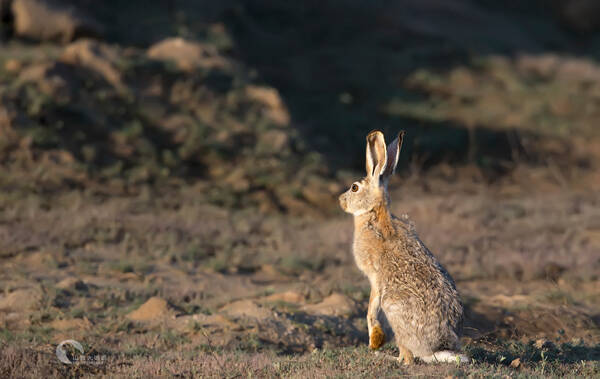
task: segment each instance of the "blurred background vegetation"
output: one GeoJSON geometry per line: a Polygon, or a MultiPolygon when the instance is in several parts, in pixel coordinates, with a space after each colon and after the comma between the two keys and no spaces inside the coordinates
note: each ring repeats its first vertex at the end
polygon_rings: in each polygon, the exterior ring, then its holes
{"type": "Polygon", "coordinates": [[[417,171],[426,171],[442,163],[474,166],[491,182],[509,174],[518,163],[591,169],[598,154],[598,135],[595,121],[600,113],[600,67],[594,62],[600,52],[600,7],[594,0],[497,2],[484,0],[440,1],[306,1],[294,3],[267,0],[251,1],[77,1],[8,0],[0,2],[2,49],[0,55],[0,180],[4,191],[50,193],[79,187],[106,194],[135,193],[141,186],[197,184],[207,202],[234,207],[257,206],[266,211],[304,212],[307,208],[330,209],[332,195],[341,190],[350,170],[362,170],[364,134],[375,127],[390,133],[408,130],[401,161],[417,171]]]}

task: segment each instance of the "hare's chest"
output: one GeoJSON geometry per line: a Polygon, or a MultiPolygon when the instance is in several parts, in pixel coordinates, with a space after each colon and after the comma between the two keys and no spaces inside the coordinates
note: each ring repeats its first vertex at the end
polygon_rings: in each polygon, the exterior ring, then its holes
{"type": "Polygon", "coordinates": [[[353,245],[353,251],[355,262],[357,266],[366,276],[370,277],[376,273],[379,269],[379,263],[376,258],[376,255],[374,251],[372,246],[366,246],[360,243],[360,241],[356,241],[353,245]]]}

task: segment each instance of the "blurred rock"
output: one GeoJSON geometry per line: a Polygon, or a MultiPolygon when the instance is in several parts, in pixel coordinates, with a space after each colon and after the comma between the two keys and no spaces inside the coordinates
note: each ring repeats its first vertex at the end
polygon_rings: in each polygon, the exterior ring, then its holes
{"type": "Polygon", "coordinates": [[[136,310],[128,314],[127,317],[132,320],[137,321],[150,321],[165,318],[172,315],[172,311],[169,309],[167,301],[161,298],[157,297],[152,297],[142,305],[136,310]]]}
{"type": "Polygon", "coordinates": [[[102,28],[100,24],[74,7],[71,3],[47,0],[14,0],[12,6],[12,10],[14,18],[14,30],[16,35],[23,37],[41,41],[58,41],[66,43],[80,37],[86,36],[95,37],[102,34],[102,28]]]}
{"type": "Polygon", "coordinates": [[[215,68],[220,69],[226,69],[230,67],[231,63],[226,59],[218,54],[217,50],[214,46],[184,39],[179,37],[168,38],[153,45],[148,49],[147,54],[150,58],[163,61],[173,61],[179,69],[185,71],[190,71],[199,68],[211,69],[215,68]]]}
{"type": "Polygon", "coordinates": [[[517,359],[512,360],[510,364],[510,367],[514,368],[518,368],[521,364],[520,358],[515,358],[517,359]]]}
{"type": "Polygon", "coordinates": [[[293,291],[285,291],[287,292],[278,293],[267,296],[263,300],[267,301],[274,302],[280,301],[293,304],[301,304],[305,302],[305,297],[301,294],[297,292],[293,291]]]}
{"type": "Polygon", "coordinates": [[[6,296],[0,298],[0,310],[9,311],[19,311],[32,310],[38,308],[40,304],[42,299],[42,295],[40,291],[35,289],[21,289],[12,292],[6,296]]]}
{"type": "Polygon", "coordinates": [[[110,46],[93,40],[86,39],[72,43],[66,47],[60,59],[63,62],[84,67],[97,73],[109,83],[115,87],[118,91],[127,92],[127,87],[123,84],[121,73],[116,65],[119,58],[117,51],[110,46]]]}
{"type": "Polygon", "coordinates": [[[280,153],[285,151],[289,147],[290,141],[290,137],[285,131],[273,129],[263,133],[259,135],[259,143],[261,147],[261,151],[276,153],[280,153]]]}
{"type": "Polygon", "coordinates": [[[281,126],[288,125],[290,122],[290,115],[279,93],[275,88],[265,87],[253,85],[248,85],[245,90],[246,94],[248,98],[265,106],[267,115],[274,123],[281,126]]]}
{"type": "Polygon", "coordinates": [[[22,70],[19,75],[17,83],[21,84],[26,83],[34,83],[42,93],[53,97],[58,100],[66,100],[70,98],[76,85],[77,79],[74,75],[72,69],[63,63],[55,62],[43,63],[35,64],[22,70]]]}
{"type": "Polygon", "coordinates": [[[331,187],[326,180],[321,180],[314,178],[304,185],[302,187],[302,194],[304,198],[312,204],[324,209],[331,204],[336,202],[329,187],[331,187]]]}
{"type": "Polygon", "coordinates": [[[354,301],[345,295],[338,293],[333,293],[318,304],[307,305],[302,308],[305,312],[316,315],[339,316],[349,316],[356,312],[356,305],[354,301]]]}

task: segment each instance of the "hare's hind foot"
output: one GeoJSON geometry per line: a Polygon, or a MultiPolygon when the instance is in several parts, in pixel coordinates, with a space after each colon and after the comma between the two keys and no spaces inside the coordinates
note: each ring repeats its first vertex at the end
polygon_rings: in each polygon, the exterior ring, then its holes
{"type": "Polygon", "coordinates": [[[385,359],[392,360],[396,362],[401,363],[408,366],[409,365],[413,365],[415,361],[414,357],[411,351],[407,349],[402,346],[398,346],[400,351],[398,358],[381,352],[375,352],[376,355],[384,357],[385,359]]]}
{"type": "Polygon", "coordinates": [[[412,352],[408,349],[401,345],[398,345],[400,353],[399,351],[398,361],[403,363],[405,365],[410,365],[414,364],[414,357],[412,352]]]}
{"type": "Polygon", "coordinates": [[[385,334],[382,329],[379,325],[375,325],[377,326],[374,326],[369,337],[370,337],[369,345],[370,349],[375,350],[379,348],[384,344],[385,340],[385,334]]]}

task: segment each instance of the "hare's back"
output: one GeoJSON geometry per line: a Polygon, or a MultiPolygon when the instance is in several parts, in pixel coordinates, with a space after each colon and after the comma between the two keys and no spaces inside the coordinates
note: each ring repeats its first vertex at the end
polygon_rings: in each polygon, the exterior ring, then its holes
{"type": "Polygon", "coordinates": [[[409,243],[392,249],[387,249],[387,253],[382,256],[387,261],[381,263],[382,267],[381,287],[382,307],[391,326],[398,339],[417,356],[427,356],[440,349],[454,349],[459,343],[459,339],[462,333],[463,313],[463,307],[459,295],[451,278],[445,270],[433,256],[422,244],[415,242],[414,246],[409,243]]]}
{"type": "Polygon", "coordinates": [[[404,305],[416,311],[420,309],[424,311],[437,313],[442,317],[451,308],[461,308],[460,299],[453,280],[443,267],[421,242],[416,236],[401,236],[398,241],[392,241],[386,246],[385,251],[382,255],[380,283],[383,303],[404,305]]]}

